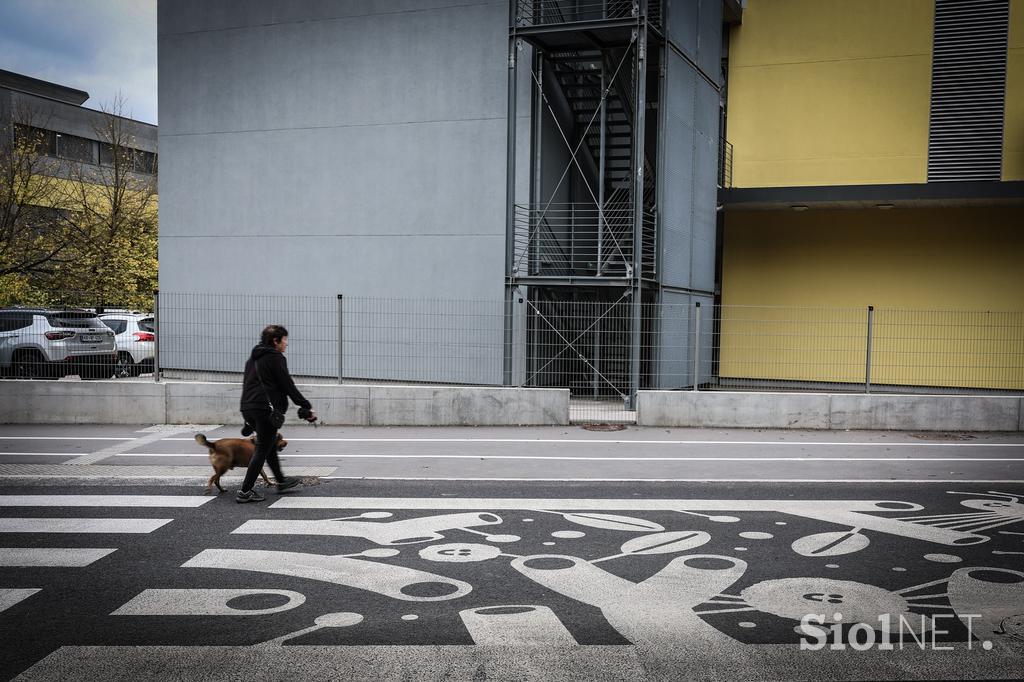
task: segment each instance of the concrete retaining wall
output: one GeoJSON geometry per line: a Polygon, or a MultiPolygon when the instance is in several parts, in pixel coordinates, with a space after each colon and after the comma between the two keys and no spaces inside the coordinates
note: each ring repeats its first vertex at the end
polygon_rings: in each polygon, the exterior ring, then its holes
{"type": "Polygon", "coordinates": [[[857,394],[659,391],[639,391],[637,425],[688,427],[847,429],[945,431],[1024,431],[1024,398],[1013,396],[879,395],[857,394]]]}
{"type": "MultiPolygon", "coordinates": [[[[238,401],[241,391],[241,384],[218,383],[103,381],[26,381],[4,380],[0,382],[0,423],[88,423],[99,424],[198,423],[239,423],[238,401]]],[[[569,391],[564,389],[526,389],[490,387],[327,385],[301,385],[300,389],[311,402],[324,422],[331,425],[562,425],[569,422],[569,391]]],[[[290,409],[289,420],[297,420],[295,409],[290,409]]]]}

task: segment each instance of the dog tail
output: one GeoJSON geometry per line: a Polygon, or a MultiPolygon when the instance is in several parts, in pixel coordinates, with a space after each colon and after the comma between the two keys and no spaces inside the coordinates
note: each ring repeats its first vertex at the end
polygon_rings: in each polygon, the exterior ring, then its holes
{"type": "Polygon", "coordinates": [[[196,442],[201,445],[208,448],[212,448],[213,444],[209,442],[204,434],[196,434],[195,437],[196,442]]]}

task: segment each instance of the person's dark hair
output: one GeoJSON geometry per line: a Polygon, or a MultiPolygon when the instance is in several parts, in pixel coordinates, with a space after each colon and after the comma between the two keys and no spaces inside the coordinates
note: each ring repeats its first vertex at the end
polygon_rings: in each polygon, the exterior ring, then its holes
{"type": "Polygon", "coordinates": [[[263,329],[260,344],[266,346],[272,346],[282,338],[288,336],[288,331],[283,325],[269,325],[263,329]]]}

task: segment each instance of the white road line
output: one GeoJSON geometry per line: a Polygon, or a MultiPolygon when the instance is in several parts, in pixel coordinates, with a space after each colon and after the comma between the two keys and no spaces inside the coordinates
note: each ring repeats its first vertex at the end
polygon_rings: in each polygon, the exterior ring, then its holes
{"type": "MultiPolygon", "coordinates": [[[[891,447],[1011,447],[1024,448],[1024,443],[972,443],[968,442],[942,443],[928,441],[916,442],[829,442],[807,441],[740,441],[718,440],[608,440],[586,439],[503,439],[478,438],[288,438],[289,442],[413,443],[530,443],[539,444],[546,443],[642,445],[734,445],[757,446],[808,446],[891,447]]],[[[193,441],[193,438],[179,438],[169,437],[161,440],[170,441],[193,441]]]]}
{"type": "Polygon", "coordinates": [[[0,507],[149,507],[172,508],[196,508],[214,499],[208,496],[146,495],[0,495],[0,507]]]}
{"type": "Polygon", "coordinates": [[[1024,479],[840,479],[806,479],[792,478],[788,479],[742,478],[585,478],[483,477],[419,477],[397,476],[321,476],[325,480],[386,481],[398,481],[497,482],[555,482],[566,483],[633,482],[656,483],[660,482],[675,483],[847,483],[895,484],[918,483],[955,484],[975,483],[980,484],[1024,484],[1024,479]]]}
{"type": "Polygon", "coordinates": [[[70,436],[0,436],[0,441],[5,440],[87,440],[110,441],[129,441],[136,440],[136,437],[92,437],[70,436]]]}
{"type": "MultiPolygon", "coordinates": [[[[571,461],[750,461],[758,462],[787,461],[805,462],[810,461],[829,461],[846,462],[859,461],[904,462],[920,461],[929,462],[1024,462],[1024,457],[1008,458],[935,457],[931,458],[915,457],[735,457],[728,456],[710,457],[603,457],[577,456],[517,455],[457,455],[435,454],[340,454],[325,455],[304,454],[280,455],[281,460],[304,458],[319,459],[456,459],[479,460],[548,460],[571,461]]],[[[119,453],[116,457],[140,457],[157,458],[196,457],[207,458],[208,454],[142,453],[119,453]]]]}
{"type": "Polygon", "coordinates": [[[0,451],[0,456],[46,456],[55,457],[59,456],[68,457],[76,457],[82,455],[83,453],[74,452],[70,453],[64,452],[65,453],[43,452],[6,452],[0,451]]]}
{"type": "Polygon", "coordinates": [[[180,433],[189,429],[188,424],[178,426],[165,426],[144,436],[133,439],[128,442],[119,442],[88,454],[84,454],[72,460],[66,464],[95,464],[111,456],[135,447],[142,447],[161,440],[162,435],[180,433]]]}
{"type": "Polygon", "coordinates": [[[0,533],[99,533],[122,534],[145,534],[150,533],[171,522],[174,519],[90,518],[0,518],[0,533]]]}
{"type": "Polygon", "coordinates": [[[41,588],[0,588],[0,613],[33,595],[41,590],[41,588]]]}
{"type": "MultiPolygon", "coordinates": [[[[276,509],[405,509],[486,511],[490,512],[503,510],[563,510],[708,511],[774,511],[822,516],[867,512],[918,511],[923,507],[913,503],[873,498],[869,499],[809,500],[776,499],[650,498],[521,498],[499,497],[340,497],[306,496],[279,499],[270,506],[276,509]]],[[[281,527],[295,523],[331,524],[344,528],[386,528],[391,524],[404,525],[407,521],[378,523],[306,520],[302,521],[273,521],[281,527]]],[[[262,526],[271,522],[264,520],[251,520],[244,525],[262,526]]],[[[871,517],[871,520],[896,520],[883,517],[871,517]]],[[[418,527],[419,535],[430,535],[418,527]]],[[[465,528],[453,524],[452,528],[465,528]]]]}
{"type": "Polygon", "coordinates": [[[116,548],[0,548],[0,566],[7,567],[85,567],[116,551],[116,548]]]}

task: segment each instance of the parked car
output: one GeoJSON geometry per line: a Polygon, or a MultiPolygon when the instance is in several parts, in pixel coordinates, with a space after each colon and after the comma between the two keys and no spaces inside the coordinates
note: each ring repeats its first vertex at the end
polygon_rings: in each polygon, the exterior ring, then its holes
{"type": "Polygon", "coordinates": [[[114,374],[118,377],[128,377],[153,372],[155,363],[155,335],[154,318],[151,313],[127,312],[100,313],[100,320],[114,332],[117,346],[117,359],[114,374]]]}
{"type": "Polygon", "coordinates": [[[57,378],[75,373],[83,378],[108,378],[113,375],[116,358],[116,344],[113,332],[107,328],[95,313],[80,309],[9,308],[0,310],[0,372],[19,378],[57,378]]]}

